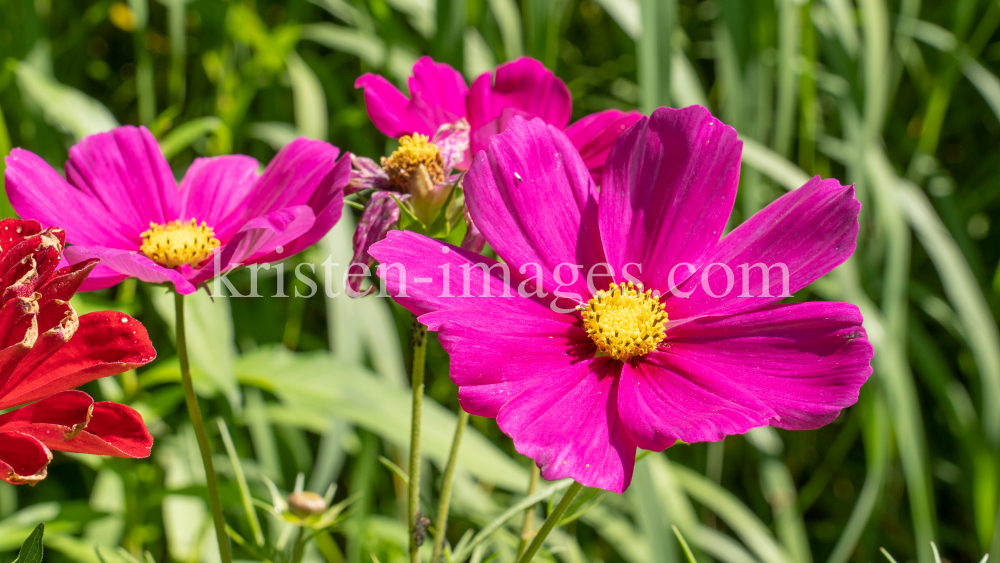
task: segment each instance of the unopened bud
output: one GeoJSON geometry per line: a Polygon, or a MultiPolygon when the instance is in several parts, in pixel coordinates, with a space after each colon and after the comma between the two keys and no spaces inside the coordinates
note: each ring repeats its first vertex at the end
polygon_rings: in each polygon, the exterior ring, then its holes
{"type": "Polygon", "coordinates": [[[305,518],[319,514],[327,509],[327,504],[323,497],[315,493],[307,491],[301,492],[294,492],[288,496],[288,503],[290,512],[297,517],[301,518],[305,518]]]}

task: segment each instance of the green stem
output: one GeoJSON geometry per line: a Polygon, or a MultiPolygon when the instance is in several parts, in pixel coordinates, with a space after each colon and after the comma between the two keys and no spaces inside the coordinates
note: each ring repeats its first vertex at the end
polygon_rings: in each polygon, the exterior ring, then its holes
{"type": "Polygon", "coordinates": [[[212,454],[200,409],[193,387],[186,346],[184,307],[183,295],[176,293],[175,298],[176,324],[176,346],[181,370],[182,382],[186,403],[195,432],[204,466],[208,490],[209,502],[217,535],[222,563],[232,563],[231,549],[225,523],[219,490],[217,476],[213,465],[212,454]]]}
{"type": "MultiPolygon", "coordinates": [[[[517,555],[519,558],[527,546],[534,517],[535,509],[535,504],[525,508],[525,511],[517,555]]],[[[535,493],[538,485],[540,474],[540,470],[536,464],[532,461],[528,491],[526,496],[529,497],[535,493]]]]}
{"type": "Polygon", "coordinates": [[[574,482],[567,491],[559,503],[552,512],[546,519],[542,526],[524,553],[518,558],[517,563],[529,563],[541,546],[548,535],[558,524],[566,511],[575,497],[583,487],[580,483],[574,482]]]}
{"type": "Polygon", "coordinates": [[[413,329],[413,348],[412,389],[413,393],[409,471],[408,510],[408,526],[410,537],[410,555],[411,563],[420,563],[419,550],[416,531],[419,509],[420,467],[420,449],[423,393],[424,389],[424,375],[426,348],[426,327],[414,318],[413,329]]]}
{"type": "Polygon", "coordinates": [[[432,562],[440,562],[443,548],[450,504],[453,477],[457,464],[458,454],[465,427],[469,419],[469,414],[460,408],[457,424],[449,457],[444,473],[436,518],[432,562]]]}

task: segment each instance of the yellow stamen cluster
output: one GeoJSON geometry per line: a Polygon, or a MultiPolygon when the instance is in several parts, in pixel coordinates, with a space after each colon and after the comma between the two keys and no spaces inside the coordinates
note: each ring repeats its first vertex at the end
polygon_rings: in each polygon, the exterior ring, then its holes
{"type": "Polygon", "coordinates": [[[404,136],[399,139],[399,148],[389,156],[381,158],[381,164],[389,176],[392,187],[402,192],[408,191],[411,179],[422,165],[426,171],[432,183],[437,184],[445,180],[444,161],[438,147],[431,143],[426,135],[416,134],[412,136],[404,136]]]}
{"type": "Polygon", "coordinates": [[[668,316],[658,298],[649,290],[643,292],[641,286],[637,289],[633,282],[616,285],[612,283],[607,291],[598,291],[596,295],[580,308],[583,320],[583,326],[602,354],[617,360],[626,361],[634,357],[643,355],[655,349],[665,339],[665,326],[668,316]]]}
{"type": "Polygon", "coordinates": [[[220,245],[220,241],[215,238],[213,229],[203,222],[199,225],[193,217],[189,222],[183,223],[177,219],[164,225],[150,223],[150,228],[141,234],[143,240],[140,247],[140,252],[157,263],[168,268],[175,268],[181,265],[197,265],[211,256],[213,250],[220,245]]]}

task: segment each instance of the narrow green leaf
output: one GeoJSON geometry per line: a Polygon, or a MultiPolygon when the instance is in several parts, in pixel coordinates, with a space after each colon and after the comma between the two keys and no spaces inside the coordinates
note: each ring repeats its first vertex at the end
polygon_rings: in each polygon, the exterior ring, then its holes
{"type": "Polygon", "coordinates": [[[16,65],[16,73],[18,84],[24,97],[40,108],[47,122],[79,140],[89,135],[113,129],[119,125],[117,121],[108,109],[98,101],[75,89],[61,84],[32,65],[23,62],[16,65]]]}
{"type": "Polygon", "coordinates": [[[671,529],[672,529],[677,539],[680,544],[685,555],[687,559],[688,563],[698,563],[688,544],[685,539],[676,525],[671,525],[671,529]]]}
{"type": "Polygon", "coordinates": [[[291,51],[288,55],[286,62],[293,92],[294,110],[296,125],[299,134],[312,139],[321,140],[327,140],[329,120],[325,94],[321,83],[312,70],[295,51],[291,51]]]}
{"type": "Polygon", "coordinates": [[[389,459],[383,456],[379,456],[379,462],[383,465],[399,478],[408,488],[409,485],[409,476],[403,469],[389,459]]]}
{"type": "Polygon", "coordinates": [[[240,458],[233,443],[232,439],[225,421],[219,417],[218,422],[221,436],[234,471],[241,494],[241,498],[247,518],[254,536],[255,543],[260,547],[264,547],[264,538],[262,529],[255,509],[252,500],[253,499],[247,483],[240,458]]]}
{"type": "Polygon", "coordinates": [[[786,551],[775,540],[766,526],[741,502],[731,493],[702,475],[684,466],[674,464],[672,468],[675,475],[688,494],[714,512],[729,525],[729,526],[761,560],[776,563],[786,563],[791,561],[786,551]]]}
{"type": "Polygon", "coordinates": [[[499,27],[503,43],[505,60],[513,60],[522,56],[524,51],[521,19],[517,4],[512,0],[488,0],[489,7],[499,27]]]}
{"type": "Polygon", "coordinates": [[[188,147],[201,138],[217,130],[223,123],[218,117],[208,116],[191,120],[173,129],[159,142],[160,150],[168,160],[188,147]]]}

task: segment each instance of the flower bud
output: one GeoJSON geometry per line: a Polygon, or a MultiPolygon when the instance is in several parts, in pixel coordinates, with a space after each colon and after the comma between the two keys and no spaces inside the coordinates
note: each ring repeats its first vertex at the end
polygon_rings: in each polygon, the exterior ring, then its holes
{"type": "Polygon", "coordinates": [[[323,497],[315,493],[307,491],[301,492],[294,492],[289,495],[288,500],[289,509],[292,514],[299,518],[307,518],[324,512],[327,508],[327,504],[323,497]]]}

